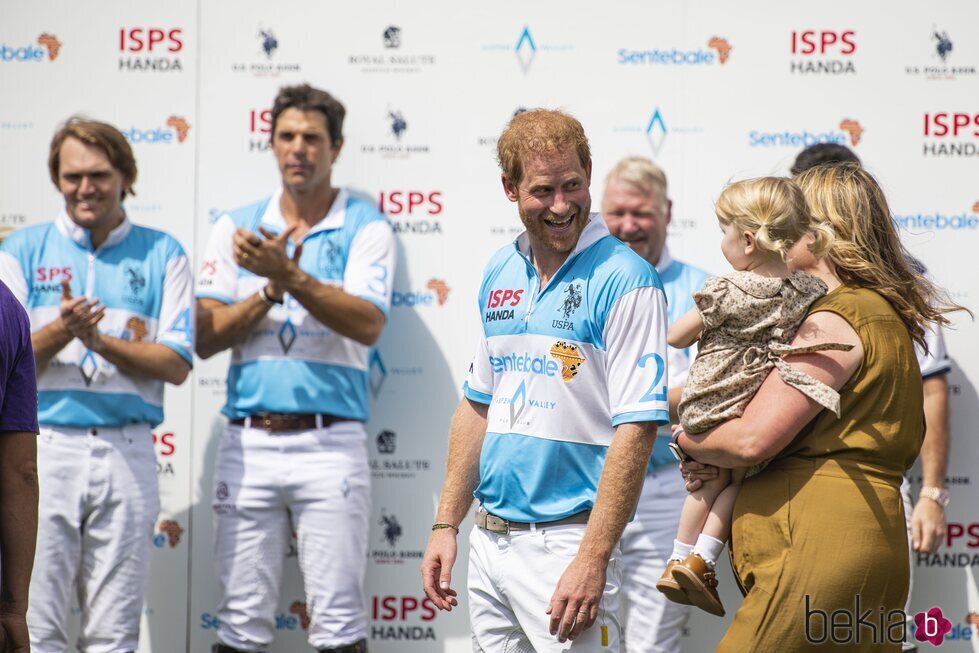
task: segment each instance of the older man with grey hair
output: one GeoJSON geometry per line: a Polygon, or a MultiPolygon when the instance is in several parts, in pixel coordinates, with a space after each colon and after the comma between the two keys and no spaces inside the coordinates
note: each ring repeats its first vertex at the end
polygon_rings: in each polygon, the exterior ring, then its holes
{"type": "MultiPolygon", "coordinates": [[[[623,565],[624,642],[627,653],[679,653],[681,630],[689,615],[689,608],[669,601],[654,587],[677,544],[674,539],[686,491],[674,459],[668,450],[669,427],[660,429],[648,467],[635,518],[626,528],[620,542],[623,565]]],[[[645,157],[629,157],[620,161],[607,176],[601,212],[611,233],[626,243],[656,269],[662,282],[668,302],[668,319],[671,324],[693,306],[693,293],[701,289],[708,273],[671,257],[666,243],[667,229],[672,217],[666,174],[654,163],[645,157]]],[[[669,347],[668,396],[671,421],[677,422],[677,407],[690,364],[695,354],[695,347],[681,350],[669,347]]]]}

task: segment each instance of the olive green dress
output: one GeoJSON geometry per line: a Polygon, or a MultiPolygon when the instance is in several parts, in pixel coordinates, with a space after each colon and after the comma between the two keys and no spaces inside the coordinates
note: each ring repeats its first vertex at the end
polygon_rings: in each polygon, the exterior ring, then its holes
{"type": "Polygon", "coordinates": [[[761,473],[745,481],[735,503],[731,552],[732,564],[746,597],[716,651],[727,653],[814,651],[900,651],[900,645],[889,643],[887,627],[898,619],[889,612],[902,609],[908,592],[909,564],[905,518],[899,489],[904,471],[916,460],[924,435],[922,384],[914,349],[906,327],[888,302],[874,291],[843,285],[814,303],[809,312],[830,311],[843,317],[857,332],[865,352],[861,366],[841,391],[841,418],[823,410],[761,473]],[[833,633],[818,610],[828,616],[842,608],[852,613],[849,642],[833,643],[847,638],[847,627],[833,633]],[[877,625],[877,633],[857,619],[862,618],[877,625]]]}

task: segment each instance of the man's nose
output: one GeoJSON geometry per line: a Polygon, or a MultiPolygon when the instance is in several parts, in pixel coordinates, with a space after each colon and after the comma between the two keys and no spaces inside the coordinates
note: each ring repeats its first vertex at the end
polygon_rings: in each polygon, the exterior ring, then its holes
{"type": "Polygon", "coordinates": [[[88,175],[83,175],[79,184],[79,188],[78,192],[81,194],[88,194],[93,193],[96,189],[95,185],[91,179],[88,175]]]}
{"type": "Polygon", "coordinates": [[[572,210],[573,205],[569,198],[560,190],[555,193],[551,208],[551,212],[556,215],[563,216],[568,214],[572,210]]]}

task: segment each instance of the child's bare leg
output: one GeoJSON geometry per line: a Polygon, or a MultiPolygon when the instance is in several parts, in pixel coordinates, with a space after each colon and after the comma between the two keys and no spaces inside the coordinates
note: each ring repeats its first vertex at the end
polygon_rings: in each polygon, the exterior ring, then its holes
{"type": "Polygon", "coordinates": [[[678,527],[677,538],[680,542],[691,544],[695,543],[697,538],[704,529],[716,499],[730,483],[730,470],[720,469],[717,478],[705,482],[698,490],[689,493],[684,502],[678,527]]]}
{"type": "Polygon", "coordinates": [[[731,481],[715,498],[706,518],[701,532],[694,547],[693,552],[702,558],[713,568],[723,549],[725,542],[729,540],[733,513],[733,509],[744,475],[745,469],[731,470],[731,481]]]}

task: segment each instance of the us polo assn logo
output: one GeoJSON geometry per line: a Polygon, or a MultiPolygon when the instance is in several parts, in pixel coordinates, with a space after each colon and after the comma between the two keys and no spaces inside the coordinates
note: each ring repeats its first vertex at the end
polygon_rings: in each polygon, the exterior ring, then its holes
{"type": "Polygon", "coordinates": [[[550,355],[562,363],[562,378],[565,382],[569,382],[576,375],[586,359],[576,345],[563,341],[557,341],[550,349],[550,355]]]}

